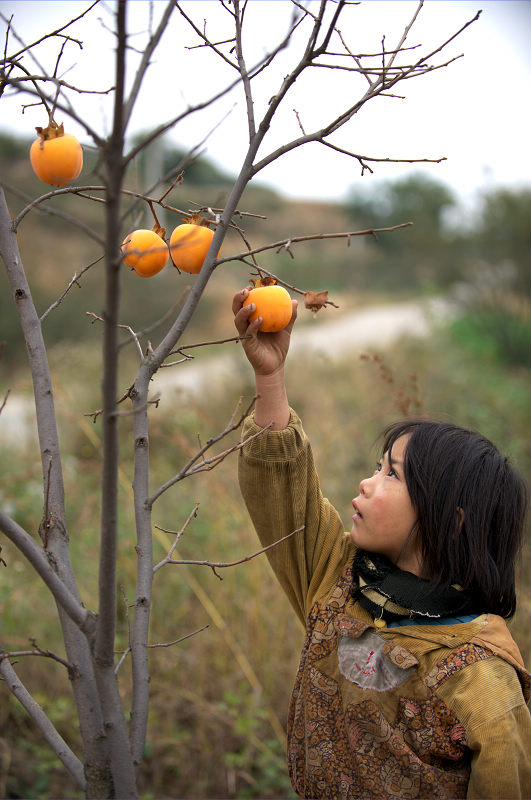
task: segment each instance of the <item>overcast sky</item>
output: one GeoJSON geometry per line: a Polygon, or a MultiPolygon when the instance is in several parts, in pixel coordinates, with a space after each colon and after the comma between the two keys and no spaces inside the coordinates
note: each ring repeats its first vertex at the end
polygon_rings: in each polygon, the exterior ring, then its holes
{"type": "MultiPolygon", "coordinates": [[[[293,198],[343,198],[352,186],[374,184],[419,169],[451,185],[462,196],[469,199],[489,186],[531,186],[531,2],[527,0],[427,0],[407,41],[412,45],[423,43],[425,51],[434,49],[482,9],[482,15],[445,52],[463,57],[443,69],[399,85],[406,99],[380,98],[368,105],[332,141],[368,156],[406,158],[448,158],[439,165],[374,165],[375,174],[361,177],[358,163],[314,143],[287,155],[258,177],[293,198]]],[[[198,41],[174,11],[167,37],[155,58],[129,132],[147,129],[169,118],[175,110],[206,96],[235,75],[205,49],[186,49],[198,41]]],[[[316,70],[308,81],[298,81],[276,128],[271,131],[261,153],[300,133],[295,108],[306,131],[318,126],[346,100],[357,99],[367,86],[362,77],[316,70]]],[[[112,38],[106,27],[111,25],[112,3],[102,4],[70,32],[85,42],[82,50],[70,42],[60,62],[64,78],[78,86],[103,89],[112,84],[112,38]]],[[[221,122],[206,143],[208,155],[225,170],[237,172],[246,146],[243,94],[238,90],[222,103],[216,104],[201,122],[196,118],[174,130],[169,139],[190,147],[221,122]]],[[[397,44],[418,3],[408,0],[369,0],[352,8],[340,26],[345,39],[356,52],[377,52],[384,34],[387,48],[397,44]]],[[[0,0],[0,9],[6,18],[14,14],[13,27],[27,44],[89,7],[90,3],[71,0],[49,0],[45,3],[26,0],[0,0]]],[[[250,0],[245,56],[251,66],[286,29],[291,6],[286,0],[250,0]]],[[[22,115],[20,97],[0,101],[0,129],[31,135],[35,126],[45,124],[42,109],[27,109],[22,115]]],[[[182,3],[202,28],[206,18],[209,32],[221,39],[230,16],[215,0],[195,0],[182,3]]],[[[102,133],[109,130],[111,99],[100,95],[71,95],[77,111],[89,115],[92,126],[102,133]]],[[[256,82],[255,107],[259,118],[276,87],[295,62],[295,46],[284,52],[274,75],[256,82]]],[[[130,29],[139,32],[131,41],[142,49],[151,6],[146,0],[131,0],[129,14],[130,29]]],[[[38,51],[42,64],[53,72],[58,44],[38,51]]],[[[90,143],[84,131],[64,118],[65,126],[86,144],[90,143]]],[[[157,18],[166,5],[165,0],[155,0],[153,14],[157,18]]]]}

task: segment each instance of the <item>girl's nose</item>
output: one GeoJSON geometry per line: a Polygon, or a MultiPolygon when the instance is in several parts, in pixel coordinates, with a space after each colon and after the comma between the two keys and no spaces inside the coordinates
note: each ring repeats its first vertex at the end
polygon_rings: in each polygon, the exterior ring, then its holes
{"type": "Polygon", "coordinates": [[[360,493],[361,494],[366,496],[369,493],[370,489],[370,478],[367,478],[362,480],[361,481],[359,485],[360,493]]]}

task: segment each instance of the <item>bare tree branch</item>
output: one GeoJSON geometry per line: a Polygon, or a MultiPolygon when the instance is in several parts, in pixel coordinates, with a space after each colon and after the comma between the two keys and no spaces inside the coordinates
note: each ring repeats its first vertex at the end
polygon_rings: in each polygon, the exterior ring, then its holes
{"type": "Polygon", "coordinates": [[[144,79],[150,63],[151,58],[161,39],[166,29],[175,6],[175,0],[169,0],[163,13],[157,28],[144,49],[141,62],[137,70],[134,81],[127,100],[124,105],[123,119],[124,127],[128,125],[144,79]]]}
{"type": "MultiPolygon", "coordinates": [[[[428,60],[439,53],[468,27],[479,18],[479,12],[442,44],[410,66],[394,74],[392,78],[387,79],[386,71],[387,65],[384,63],[375,80],[369,82],[369,87],[365,93],[359,100],[322,128],[283,145],[272,152],[253,165],[253,176],[273,161],[291,150],[313,141],[324,144],[325,139],[340,128],[354,116],[369,101],[387,91],[405,78],[417,77],[436,68],[424,66],[428,60]]],[[[302,70],[308,66],[313,65],[317,57],[327,51],[322,47],[312,52],[308,48],[304,57],[290,75],[285,78],[277,95],[273,97],[269,108],[261,124],[269,124],[270,118],[302,70]]],[[[390,66],[394,63],[395,58],[401,47],[391,51],[390,66]]],[[[339,1],[334,19],[337,21],[342,3],[339,1]]],[[[402,42],[409,31],[412,23],[409,24],[402,38],[402,42]]],[[[414,12],[416,17],[421,7],[414,12]]],[[[332,35],[329,27],[328,34],[332,35]]]]}
{"type": "MultiPolygon", "coordinates": [[[[81,19],[93,9],[98,4],[99,0],[95,0],[92,4],[85,9],[82,13],[70,20],[65,24],[56,29],[50,33],[44,35],[39,39],[29,45],[25,45],[21,50],[10,55],[10,59],[14,60],[20,57],[24,52],[33,52],[37,46],[46,40],[60,35],[65,30],[73,24],[81,19]]],[[[0,15],[5,20],[4,15],[0,13],[0,15]]]]}
{"type": "Polygon", "coordinates": [[[148,644],[147,647],[153,649],[158,648],[162,648],[171,647],[184,641],[190,638],[195,636],[205,630],[209,628],[208,623],[198,629],[179,638],[173,641],[169,642],[162,643],[148,644]]]}
{"type": "Polygon", "coordinates": [[[0,414],[1,414],[5,407],[10,393],[10,389],[8,389],[0,406],[0,414]]]}
{"type": "MultiPolygon", "coordinates": [[[[16,302],[22,328],[26,341],[34,389],[35,403],[43,477],[52,462],[49,478],[48,510],[51,523],[47,529],[47,549],[46,556],[29,535],[4,513],[0,512],[0,525],[5,534],[13,540],[39,574],[52,593],[56,601],[69,661],[82,665],[80,677],[72,684],[86,757],[91,763],[104,765],[108,763],[107,741],[98,736],[102,726],[101,708],[92,667],[92,655],[89,644],[94,632],[94,618],[82,606],[71,562],[66,533],[63,478],[50,372],[40,324],[31,295],[3,191],[0,186],[0,251],[16,302]]],[[[103,786],[106,768],[102,767],[99,781],[103,786]]]]}
{"type": "Polygon", "coordinates": [[[236,336],[218,340],[206,341],[187,345],[183,345],[168,354],[169,356],[177,353],[183,355],[183,359],[177,362],[166,363],[161,365],[161,368],[173,366],[193,358],[193,356],[187,355],[184,351],[200,347],[210,346],[211,345],[224,344],[230,342],[238,343],[243,337],[236,336]]]}
{"type": "Polygon", "coordinates": [[[319,234],[312,234],[290,237],[282,240],[257,247],[245,252],[224,257],[219,258],[217,262],[218,266],[228,261],[243,260],[247,257],[258,253],[274,249],[278,251],[285,249],[294,244],[306,241],[334,239],[343,238],[349,241],[351,237],[371,235],[375,237],[377,233],[390,232],[411,226],[413,222],[406,222],[392,226],[381,228],[371,228],[355,231],[319,234]]]}
{"type": "Polygon", "coordinates": [[[64,666],[67,670],[71,679],[73,679],[76,675],[77,671],[75,667],[63,658],[52,651],[43,649],[39,646],[34,638],[31,638],[30,641],[34,648],[33,650],[28,650],[4,652],[0,648],[0,661],[7,658],[11,660],[16,659],[21,657],[32,656],[42,657],[51,659],[64,666]]]}
{"type": "MultiPolygon", "coordinates": [[[[227,568],[239,565],[247,562],[264,553],[282,543],[296,534],[304,530],[304,525],[269,545],[264,547],[250,555],[231,562],[215,562],[207,560],[195,560],[173,559],[169,556],[174,547],[163,560],[157,564],[154,570],[158,569],[167,564],[182,565],[209,566],[219,580],[223,580],[216,570],[222,568],[227,568]]],[[[160,530],[170,533],[171,532],[159,527],[160,530]]]]}
{"type": "Polygon", "coordinates": [[[183,479],[199,472],[210,471],[225,459],[228,455],[241,449],[245,444],[263,433],[270,426],[266,426],[258,432],[232,446],[221,453],[209,458],[205,458],[205,453],[215,444],[239,428],[255,403],[256,396],[238,419],[234,421],[241,403],[241,398],[228,424],[221,433],[209,439],[176,475],[159,488],[151,497],[147,498],[145,502],[146,509],[151,509],[154,503],[164,492],[183,479]]]}
{"type": "MultiPolygon", "coordinates": [[[[55,217],[63,220],[76,227],[103,247],[103,239],[93,228],[77,218],[59,209],[47,207],[42,207],[33,200],[24,192],[17,187],[3,181],[3,185],[4,189],[25,201],[29,203],[31,207],[28,210],[34,209],[41,214],[55,217]]],[[[53,196],[53,193],[49,193],[48,196],[53,196]]]]}
{"type": "Polygon", "coordinates": [[[178,531],[170,531],[159,526],[154,526],[158,529],[164,531],[162,532],[170,533],[175,536],[175,538],[165,559],[164,559],[153,567],[153,573],[156,573],[161,567],[170,562],[173,553],[183,534],[191,522],[197,515],[199,503],[196,503],[181,529],[178,531]]]}
{"type": "Polygon", "coordinates": [[[9,689],[25,709],[32,720],[37,726],[45,740],[83,791],[87,788],[83,764],[70,748],[52,724],[40,706],[33,698],[17,675],[9,660],[11,654],[6,654],[0,646],[0,674],[5,681],[9,689]]]}
{"type": "Polygon", "coordinates": [[[240,5],[239,0],[234,0],[235,39],[236,45],[236,54],[238,65],[238,69],[240,73],[246,101],[248,127],[249,133],[249,142],[255,137],[256,129],[253,99],[251,89],[251,81],[247,69],[243,52],[242,31],[243,14],[240,14],[240,5]]]}
{"type": "Polygon", "coordinates": [[[76,272],[63,292],[56,301],[55,300],[41,316],[40,319],[41,323],[53,310],[59,306],[74,285],[78,286],[80,289],[79,279],[92,267],[103,259],[102,255],[81,269],[79,273],[76,272]]]}
{"type": "Polygon", "coordinates": [[[112,130],[103,154],[106,177],[105,303],[103,332],[102,425],[101,522],[100,553],[98,583],[98,613],[93,654],[96,680],[109,744],[111,769],[115,790],[123,796],[133,798],[137,796],[136,779],[125,716],[114,671],[114,649],[116,614],[116,567],[118,528],[118,471],[120,460],[119,449],[118,420],[114,413],[118,377],[118,319],[120,300],[121,261],[120,254],[121,232],[121,189],[125,174],[122,160],[125,130],[124,123],[126,32],[126,2],[121,2],[116,5],[116,37],[115,65],[116,83],[112,130]]]}
{"type": "Polygon", "coordinates": [[[78,627],[90,637],[94,628],[94,617],[75,597],[54,570],[44,551],[27,532],[4,512],[0,509],[0,529],[25,557],[42,579],[58,603],[78,627]]]}

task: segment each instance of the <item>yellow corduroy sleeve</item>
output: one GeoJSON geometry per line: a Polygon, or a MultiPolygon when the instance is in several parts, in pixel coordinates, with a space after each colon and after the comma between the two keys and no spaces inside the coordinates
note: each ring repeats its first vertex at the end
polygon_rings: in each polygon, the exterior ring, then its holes
{"type": "Polygon", "coordinates": [[[490,798],[500,800],[531,797],[531,717],[529,709],[525,703],[516,670],[501,658],[495,656],[470,665],[442,685],[438,692],[457,715],[467,734],[467,743],[473,753],[467,798],[490,798]]]}
{"type": "Polygon", "coordinates": [[[327,594],[333,587],[347,560],[353,556],[353,548],[337,512],[321,492],[310,445],[297,414],[292,410],[289,426],[282,431],[262,430],[255,424],[252,414],[244,423],[241,437],[244,441],[254,434],[260,434],[244,444],[240,452],[238,469],[241,492],[263,547],[269,545],[303,526],[303,530],[267,552],[270,563],[284,591],[303,624],[314,602],[327,594]]]}

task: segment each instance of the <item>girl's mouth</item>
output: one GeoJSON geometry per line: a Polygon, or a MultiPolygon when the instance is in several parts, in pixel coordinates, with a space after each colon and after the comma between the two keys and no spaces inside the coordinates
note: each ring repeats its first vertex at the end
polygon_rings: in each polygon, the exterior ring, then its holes
{"type": "Polygon", "coordinates": [[[355,502],[353,500],[353,505],[355,513],[354,513],[353,517],[352,517],[354,521],[358,521],[363,519],[363,516],[359,510],[355,502]]]}

